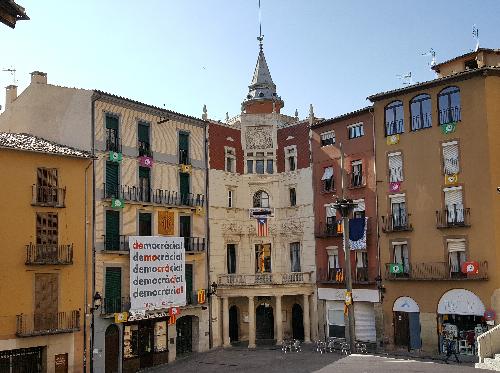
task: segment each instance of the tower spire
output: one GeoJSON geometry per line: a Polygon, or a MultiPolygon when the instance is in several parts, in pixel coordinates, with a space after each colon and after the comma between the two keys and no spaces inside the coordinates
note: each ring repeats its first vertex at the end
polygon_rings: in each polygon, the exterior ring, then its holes
{"type": "Polygon", "coordinates": [[[261,2],[262,1],[258,0],[259,16],[259,35],[257,38],[257,39],[259,42],[259,47],[262,52],[263,49],[263,40],[264,36],[262,34],[262,19],[261,6],[261,2]]]}

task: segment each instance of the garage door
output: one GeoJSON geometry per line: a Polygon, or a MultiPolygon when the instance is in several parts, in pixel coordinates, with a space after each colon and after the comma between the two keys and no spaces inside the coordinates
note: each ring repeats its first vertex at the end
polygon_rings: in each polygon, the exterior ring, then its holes
{"type": "Polygon", "coordinates": [[[375,317],[374,312],[373,303],[365,302],[354,302],[355,324],[355,331],[357,340],[365,341],[376,342],[376,338],[375,317]]]}

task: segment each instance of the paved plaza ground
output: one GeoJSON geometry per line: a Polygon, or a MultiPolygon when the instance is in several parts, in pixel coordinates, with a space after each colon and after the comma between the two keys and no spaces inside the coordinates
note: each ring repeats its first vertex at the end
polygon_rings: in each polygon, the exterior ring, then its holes
{"type": "Polygon", "coordinates": [[[346,356],[335,353],[320,354],[312,350],[312,346],[306,346],[302,352],[283,354],[280,349],[270,348],[260,348],[252,350],[242,347],[235,347],[228,349],[218,349],[204,353],[194,354],[164,366],[148,370],[148,372],[219,373],[229,372],[278,373],[304,373],[308,372],[325,373],[335,372],[350,373],[397,373],[401,372],[410,373],[421,373],[425,372],[442,373],[491,372],[484,370],[474,369],[472,362],[457,364],[452,362],[448,365],[437,359],[413,359],[391,357],[379,355],[354,355],[346,356]]]}

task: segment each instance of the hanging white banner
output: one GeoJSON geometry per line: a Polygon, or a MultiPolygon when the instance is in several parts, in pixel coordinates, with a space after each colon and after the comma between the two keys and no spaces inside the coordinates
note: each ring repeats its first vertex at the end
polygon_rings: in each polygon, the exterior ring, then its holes
{"type": "Polygon", "coordinates": [[[130,289],[131,311],[163,309],[178,306],[186,306],[185,260],[184,238],[180,237],[148,236],[129,236],[130,256],[130,289]]]}

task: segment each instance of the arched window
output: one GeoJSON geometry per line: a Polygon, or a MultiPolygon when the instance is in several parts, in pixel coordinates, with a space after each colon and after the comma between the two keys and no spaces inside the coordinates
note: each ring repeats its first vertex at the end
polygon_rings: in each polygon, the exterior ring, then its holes
{"type": "Polygon", "coordinates": [[[428,128],[432,127],[431,106],[431,96],[427,94],[420,94],[412,99],[410,102],[411,122],[411,130],[414,131],[419,130],[424,128],[428,128]]]}
{"type": "Polygon", "coordinates": [[[438,98],[439,122],[440,125],[460,121],[461,117],[460,94],[460,88],[453,86],[444,89],[439,93],[438,98]]]}
{"type": "Polygon", "coordinates": [[[253,207],[256,208],[269,208],[269,196],[266,192],[261,190],[261,191],[256,192],[253,197],[253,207]]]}
{"type": "Polygon", "coordinates": [[[390,136],[396,134],[403,133],[404,131],[403,105],[402,101],[394,101],[387,105],[385,109],[385,126],[386,136],[390,136]]]}

